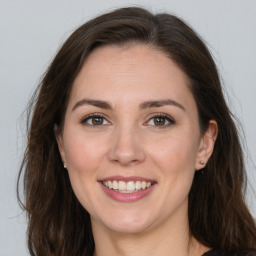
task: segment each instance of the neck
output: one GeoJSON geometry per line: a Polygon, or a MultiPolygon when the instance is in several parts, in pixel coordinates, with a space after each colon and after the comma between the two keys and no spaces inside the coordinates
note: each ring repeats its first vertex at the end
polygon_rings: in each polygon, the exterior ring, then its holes
{"type": "Polygon", "coordinates": [[[95,251],[94,256],[111,256],[115,255],[126,256],[139,256],[143,255],[152,256],[199,256],[210,249],[202,245],[190,235],[188,221],[187,219],[182,222],[177,222],[169,220],[153,228],[148,229],[138,233],[121,233],[110,230],[95,221],[92,220],[92,224],[95,243],[95,251]]]}

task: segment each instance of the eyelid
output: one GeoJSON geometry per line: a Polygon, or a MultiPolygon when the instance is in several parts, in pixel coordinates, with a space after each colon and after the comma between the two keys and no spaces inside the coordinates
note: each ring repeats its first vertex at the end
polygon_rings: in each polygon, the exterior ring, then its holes
{"type": "Polygon", "coordinates": [[[168,114],[162,113],[153,113],[155,114],[150,114],[150,115],[147,119],[147,121],[143,124],[146,124],[146,126],[150,126],[154,128],[155,129],[167,128],[168,127],[175,124],[176,122],[174,118],[168,114]],[[161,125],[160,126],[154,125],[148,125],[147,123],[154,118],[157,118],[155,117],[160,117],[165,118],[168,122],[167,124],[161,125]]]}
{"type": "MultiPolygon", "coordinates": [[[[150,126],[156,129],[166,128],[170,126],[175,124],[176,122],[173,117],[168,114],[164,113],[151,113],[151,114],[147,116],[147,121],[143,123],[143,125],[148,126],[150,126]],[[150,120],[157,117],[160,117],[165,118],[168,122],[167,124],[161,125],[152,125],[148,124],[150,120]]],[[[103,126],[109,125],[112,123],[108,120],[110,119],[103,114],[101,113],[90,113],[82,118],[80,121],[81,124],[84,125],[91,127],[95,127],[99,128],[103,126]],[[108,124],[93,125],[86,122],[91,118],[93,118],[96,117],[103,118],[108,124]]]]}
{"type": "MultiPolygon", "coordinates": [[[[111,123],[106,116],[100,113],[93,113],[89,114],[83,117],[80,121],[81,124],[84,125],[90,126],[92,127],[96,127],[97,125],[92,125],[87,123],[86,123],[89,119],[94,117],[98,117],[102,118],[108,122],[107,126],[108,125],[111,124],[111,123]]],[[[99,127],[101,126],[105,126],[107,124],[101,124],[103,125],[98,125],[99,127]]]]}

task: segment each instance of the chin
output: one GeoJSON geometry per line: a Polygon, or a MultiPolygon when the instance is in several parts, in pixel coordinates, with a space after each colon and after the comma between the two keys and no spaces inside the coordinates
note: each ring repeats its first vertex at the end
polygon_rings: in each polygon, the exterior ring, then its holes
{"type": "Polygon", "coordinates": [[[142,233],[146,231],[152,224],[152,220],[146,217],[149,217],[147,216],[143,216],[140,214],[122,214],[118,213],[120,214],[115,214],[108,218],[107,219],[105,215],[103,218],[100,218],[100,223],[108,229],[117,233],[130,234],[142,233]]]}
{"type": "Polygon", "coordinates": [[[109,229],[115,232],[122,234],[137,234],[145,232],[148,228],[148,226],[140,223],[128,223],[130,224],[122,223],[110,223],[112,224],[108,225],[108,229],[109,229]]]}

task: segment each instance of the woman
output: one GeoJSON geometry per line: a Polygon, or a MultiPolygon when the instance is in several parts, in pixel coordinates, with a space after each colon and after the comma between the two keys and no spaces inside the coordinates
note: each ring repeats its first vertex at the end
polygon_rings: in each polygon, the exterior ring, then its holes
{"type": "Polygon", "coordinates": [[[28,213],[28,244],[31,255],[163,255],[187,255],[191,256],[208,255],[255,255],[256,243],[256,230],[255,223],[244,201],[245,172],[242,152],[237,131],[223,96],[216,66],[207,48],[197,34],[187,25],[175,16],[164,14],[154,15],[141,8],[122,8],[98,17],[79,27],[63,45],[47,71],[32,100],[29,110],[29,121],[28,143],[20,173],[24,170],[24,180],[26,200],[24,207],[28,213]]]}

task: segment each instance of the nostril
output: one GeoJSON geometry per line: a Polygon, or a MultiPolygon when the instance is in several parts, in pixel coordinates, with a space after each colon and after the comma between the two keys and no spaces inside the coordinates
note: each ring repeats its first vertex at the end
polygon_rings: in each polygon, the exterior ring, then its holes
{"type": "Polygon", "coordinates": [[[108,153],[109,160],[114,163],[118,163],[122,165],[136,164],[144,161],[145,160],[145,156],[144,152],[143,147],[140,146],[139,140],[134,133],[130,132],[129,131],[128,133],[126,128],[125,133],[123,130],[116,133],[114,138],[113,138],[111,147],[108,153]]]}
{"type": "Polygon", "coordinates": [[[143,162],[145,158],[143,155],[139,156],[138,154],[111,154],[109,158],[111,162],[116,164],[125,165],[137,164],[143,162]]]}
{"type": "Polygon", "coordinates": [[[142,162],[136,159],[134,159],[130,160],[132,159],[126,159],[123,158],[119,159],[112,159],[111,161],[116,164],[126,165],[135,164],[140,162],[142,162]]]}

